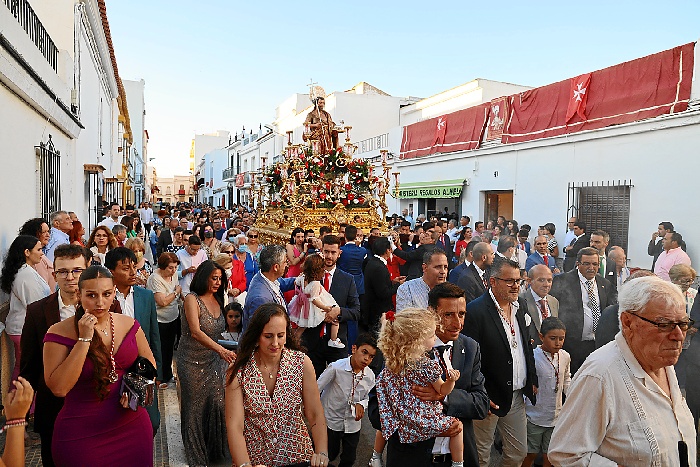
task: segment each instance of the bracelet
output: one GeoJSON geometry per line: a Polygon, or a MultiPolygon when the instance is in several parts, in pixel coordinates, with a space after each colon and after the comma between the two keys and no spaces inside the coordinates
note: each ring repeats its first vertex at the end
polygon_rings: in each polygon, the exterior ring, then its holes
{"type": "Polygon", "coordinates": [[[327,453],[325,452],[322,452],[318,453],[318,454],[327,458],[328,459],[329,457],[327,453]]]}
{"type": "Polygon", "coordinates": [[[7,421],[5,425],[1,428],[0,429],[0,434],[4,433],[7,429],[14,427],[23,427],[27,425],[27,421],[24,419],[13,419],[15,420],[11,420],[7,421]]]}
{"type": "Polygon", "coordinates": [[[238,467],[252,467],[252,464],[250,462],[246,462],[244,463],[239,465],[238,467]]]}
{"type": "Polygon", "coordinates": [[[78,341],[83,342],[91,342],[92,340],[92,338],[84,338],[80,337],[79,336],[78,341]]]}

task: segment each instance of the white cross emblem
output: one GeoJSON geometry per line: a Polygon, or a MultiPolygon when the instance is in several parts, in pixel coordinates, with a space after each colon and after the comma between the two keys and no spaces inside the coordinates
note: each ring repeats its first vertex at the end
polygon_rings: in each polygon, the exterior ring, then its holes
{"type": "Polygon", "coordinates": [[[442,129],[446,124],[446,121],[442,119],[444,118],[442,117],[440,117],[437,123],[437,129],[438,131],[442,129]]]}
{"type": "Polygon", "coordinates": [[[577,85],[577,89],[573,91],[573,98],[577,101],[582,101],[582,97],[586,92],[586,88],[583,87],[583,83],[578,83],[577,85]]]}

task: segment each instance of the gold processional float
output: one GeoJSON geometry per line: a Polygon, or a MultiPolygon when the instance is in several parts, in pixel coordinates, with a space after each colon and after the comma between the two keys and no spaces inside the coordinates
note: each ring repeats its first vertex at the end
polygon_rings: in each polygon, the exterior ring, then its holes
{"type": "Polygon", "coordinates": [[[375,175],[372,163],[364,159],[352,159],[357,147],[350,141],[350,126],[336,127],[329,113],[325,111],[325,91],[319,86],[312,86],[309,94],[314,106],[306,117],[302,144],[293,144],[292,131],[287,131],[287,145],[280,161],[270,166],[265,166],[266,158],[262,157],[262,168],[253,174],[251,193],[258,209],[255,227],[259,231],[261,244],[284,244],[289,242],[291,231],[297,227],[317,230],[323,226],[328,226],[336,233],[341,223],[348,223],[364,229],[379,227],[383,232],[388,229],[386,196],[389,192],[391,174],[394,178],[394,191],[399,191],[399,172],[390,173],[391,167],[387,162],[387,150],[381,150],[381,173],[375,175]],[[345,133],[345,142],[342,146],[338,144],[338,135],[345,133]]]}

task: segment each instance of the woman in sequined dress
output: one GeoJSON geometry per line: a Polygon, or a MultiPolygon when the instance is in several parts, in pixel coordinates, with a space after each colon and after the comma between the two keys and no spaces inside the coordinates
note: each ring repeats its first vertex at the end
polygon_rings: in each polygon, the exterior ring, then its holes
{"type": "Polygon", "coordinates": [[[223,360],[231,364],[236,355],[217,343],[218,336],[225,330],[225,317],[223,313],[224,296],[226,289],[226,273],[222,267],[211,261],[204,261],[197,269],[190,287],[191,292],[185,299],[185,314],[182,320],[182,336],[180,340],[177,366],[181,389],[181,432],[188,465],[193,466],[209,465],[224,458],[226,450],[225,446],[226,432],[224,413],[223,360]]]}

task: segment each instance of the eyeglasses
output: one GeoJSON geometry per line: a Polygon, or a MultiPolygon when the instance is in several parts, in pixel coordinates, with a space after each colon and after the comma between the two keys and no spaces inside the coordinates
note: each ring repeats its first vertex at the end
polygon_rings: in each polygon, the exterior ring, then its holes
{"type": "Polygon", "coordinates": [[[510,287],[519,286],[523,284],[526,280],[524,279],[505,279],[497,277],[493,277],[494,279],[499,280],[506,283],[506,285],[510,287]]]}
{"type": "Polygon", "coordinates": [[[651,324],[655,325],[660,331],[665,332],[670,332],[674,331],[676,326],[683,332],[689,331],[687,330],[694,325],[695,321],[691,319],[685,321],[673,322],[669,321],[665,321],[659,322],[650,320],[641,316],[638,314],[630,312],[625,312],[640,319],[651,324]]]}
{"type": "Polygon", "coordinates": [[[81,273],[85,270],[82,268],[78,268],[71,270],[67,270],[63,269],[55,271],[56,275],[59,277],[63,278],[67,278],[69,274],[71,274],[75,277],[77,277],[81,275],[81,273]]]}
{"type": "Polygon", "coordinates": [[[221,253],[229,254],[233,254],[235,252],[232,250],[227,250],[225,251],[221,251],[221,253]]]}
{"type": "Polygon", "coordinates": [[[248,238],[258,238],[258,235],[248,235],[248,238]]]}

